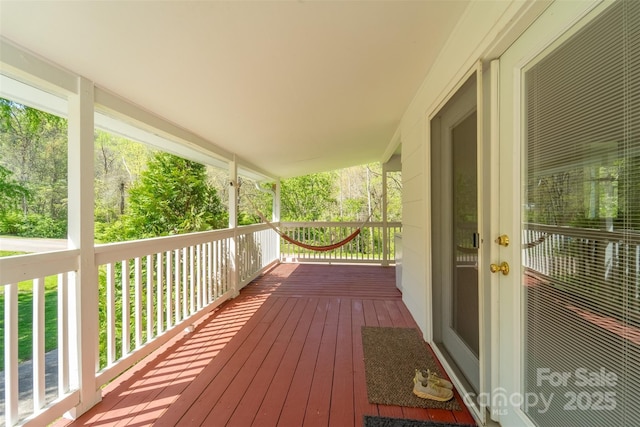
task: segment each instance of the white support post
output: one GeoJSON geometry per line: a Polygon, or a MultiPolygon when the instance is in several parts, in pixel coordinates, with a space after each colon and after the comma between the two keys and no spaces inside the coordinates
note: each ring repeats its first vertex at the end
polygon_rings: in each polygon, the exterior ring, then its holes
{"type": "MultiPolygon", "coordinates": [[[[273,211],[272,218],[272,222],[276,224],[280,222],[281,218],[281,184],[279,178],[275,183],[274,194],[272,210],[273,211]]],[[[281,240],[277,233],[273,232],[275,240],[275,256],[280,260],[281,249],[280,244],[281,240]]]]}
{"type": "Polygon", "coordinates": [[[281,185],[280,180],[276,180],[274,187],[274,196],[272,204],[272,222],[276,223],[280,221],[281,217],[281,185]]]}
{"type": "Polygon", "coordinates": [[[229,193],[229,228],[234,230],[234,235],[229,247],[230,275],[230,287],[232,291],[231,297],[234,298],[239,295],[239,270],[238,237],[237,228],[238,224],[237,213],[239,192],[238,181],[238,175],[237,162],[234,154],[232,162],[229,165],[229,180],[230,184],[229,193]]]}
{"type": "Polygon", "coordinates": [[[383,163],[382,168],[382,219],[383,225],[382,230],[383,234],[382,239],[383,243],[383,247],[382,266],[389,266],[389,240],[387,212],[388,208],[388,195],[387,186],[388,188],[387,178],[388,168],[387,163],[383,163]]]}
{"type": "Polygon", "coordinates": [[[70,328],[75,329],[75,334],[70,334],[70,345],[72,346],[70,371],[77,373],[73,386],[77,386],[80,393],[80,403],[65,416],[76,418],[101,400],[101,392],[97,386],[96,375],[98,364],[98,273],[94,255],[94,84],[83,78],[78,78],[78,92],[69,97],[68,139],[68,245],[74,249],[80,249],[79,270],[71,277],[75,280],[70,283],[70,328]]]}
{"type": "Polygon", "coordinates": [[[395,254],[390,252],[391,241],[394,241],[395,236],[389,236],[388,219],[388,172],[400,172],[402,169],[401,158],[400,154],[395,154],[386,162],[382,166],[382,185],[383,189],[382,210],[383,214],[382,218],[383,222],[383,266],[389,266],[391,258],[395,258],[395,254]]]}

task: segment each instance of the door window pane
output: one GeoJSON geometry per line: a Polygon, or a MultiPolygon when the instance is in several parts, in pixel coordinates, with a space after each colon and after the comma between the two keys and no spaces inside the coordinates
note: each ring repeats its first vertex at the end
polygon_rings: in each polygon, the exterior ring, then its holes
{"type": "Polygon", "coordinates": [[[524,169],[523,265],[525,348],[524,390],[529,402],[538,401],[535,405],[523,405],[524,410],[539,425],[627,425],[637,422],[640,412],[640,283],[640,2],[622,1],[611,7],[538,62],[525,73],[525,117],[526,135],[524,169]]]}

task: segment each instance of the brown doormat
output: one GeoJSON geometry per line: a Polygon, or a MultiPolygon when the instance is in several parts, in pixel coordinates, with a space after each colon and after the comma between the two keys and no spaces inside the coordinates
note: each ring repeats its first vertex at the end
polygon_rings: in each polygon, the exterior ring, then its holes
{"type": "Polygon", "coordinates": [[[368,398],[371,403],[423,408],[436,408],[450,410],[462,410],[454,395],[449,402],[441,402],[417,397],[413,393],[413,378],[415,374],[415,369],[430,370],[439,376],[444,377],[436,362],[432,357],[417,329],[409,328],[375,327],[362,326],[362,332],[363,348],[368,398]]]}

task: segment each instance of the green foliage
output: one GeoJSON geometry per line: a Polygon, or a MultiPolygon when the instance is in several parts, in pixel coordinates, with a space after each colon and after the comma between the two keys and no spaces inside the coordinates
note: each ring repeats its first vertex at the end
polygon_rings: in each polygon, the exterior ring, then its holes
{"type": "Polygon", "coordinates": [[[23,230],[19,235],[26,237],[58,238],[66,238],[67,234],[67,223],[66,218],[57,220],[50,217],[51,216],[40,214],[30,214],[27,215],[23,230]]]}
{"type": "Polygon", "coordinates": [[[247,179],[241,179],[239,203],[238,225],[248,225],[260,223],[262,222],[259,212],[269,221],[272,219],[273,197],[273,193],[275,190],[275,185],[271,183],[258,183],[257,185],[260,189],[256,187],[256,183],[247,179]]]}
{"type": "Polygon", "coordinates": [[[361,212],[366,211],[367,200],[361,198],[345,199],[343,205],[343,209],[341,215],[342,218],[351,218],[356,219],[360,216],[361,212]]]}
{"type": "Polygon", "coordinates": [[[13,173],[9,169],[5,168],[0,165],[0,215],[4,214],[10,210],[15,209],[21,200],[30,198],[30,191],[18,182],[12,177],[13,173]]]}
{"type": "Polygon", "coordinates": [[[16,251],[8,251],[0,250],[0,257],[6,257],[25,254],[24,252],[16,251]]]}
{"type": "Polygon", "coordinates": [[[43,237],[59,237],[61,230],[66,227],[67,212],[67,124],[65,119],[4,99],[0,99],[0,230],[19,230],[13,234],[43,237]],[[39,225],[33,222],[48,217],[48,223],[39,225]],[[20,212],[23,217],[19,222],[16,212],[20,212]],[[43,231],[42,235],[34,234],[43,231]]]}
{"type": "Polygon", "coordinates": [[[157,152],[148,161],[147,168],[129,190],[129,203],[127,213],[108,227],[97,227],[97,237],[103,241],[113,241],[144,238],[214,229],[224,226],[224,217],[221,203],[214,188],[209,184],[205,166],[167,153],[157,152]]]}
{"type": "MultiPolygon", "coordinates": [[[[331,172],[327,172],[286,179],[281,182],[281,221],[363,221],[370,217],[372,221],[382,221],[382,164],[369,164],[331,172]]],[[[267,192],[259,191],[253,186],[243,184],[241,190],[243,195],[240,199],[240,223],[245,220],[249,223],[261,222],[256,210],[258,209],[270,220],[273,197],[267,192]],[[251,199],[250,203],[244,200],[251,199]]],[[[387,217],[389,221],[400,221],[402,208],[402,188],[400,172],[392,172],[388,174],[387,187],[387,217]]],[[[272,190],[271,184],[261,184],[265,190],[272,190]]]]}
{"type": "Polygon", "coordinates": [[[262,222],[259,216],[250,214],[246,212],[240,212],[238,216],[238,224],[241,225],[250,225],[258,223],[262,222]]]}
{"type": "Polygon", "coordinates": [[[12,211],[0,215],[0,234],[13,235],[17,236],[21,235],[24,229],[24,215],[21,213],[16,211],[12,211]]]}
{"type": "Polygon", "coordinates": [[[333,196],[335,180],[335,174],[330,172],[320,173],[287,179],[282,181],[281,186],[281,208],[282,220],[287,221],[308,221],[329,220],[331,216],[331,210],[337,202],[333,196]]]}
{"type": "Polygon", "coordinates": [[[95,170],[94,190],[95,198],[95,223],[110,223],[118,219],[124,212],[128,203],[128,196],[127,191],[139,177],[141,173],[146,167],[146,163],[154,151],[143,144],[134,142],[100,130],[95,131],[95,154],[94,158],[95,170]]]}
{"type": "Polygon", "coordinates": [[[0,216],[0,234],[27,237],[52,238],[65,238],[67,235],[67,224],[66,219],[60,220],[55,220],[48,215],[38,214],[29,214],[25,216],[21,212],[13,211],[0,216]]]}

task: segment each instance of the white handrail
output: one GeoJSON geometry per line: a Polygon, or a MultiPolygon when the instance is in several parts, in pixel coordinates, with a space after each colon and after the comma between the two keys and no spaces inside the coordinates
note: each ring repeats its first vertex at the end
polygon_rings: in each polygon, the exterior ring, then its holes
{"type": "Polygon", "coordinates": [[[79,249],[66,250],[6,257],[0,258],[0,286],[11,283],[16,283],[40,277],[46,277],[60,273],[75,271],[79,268],[79,249]]]}

